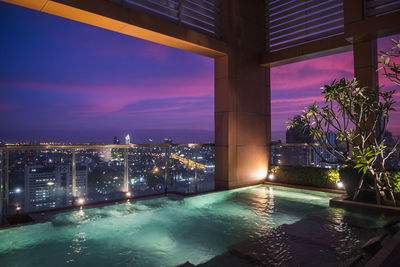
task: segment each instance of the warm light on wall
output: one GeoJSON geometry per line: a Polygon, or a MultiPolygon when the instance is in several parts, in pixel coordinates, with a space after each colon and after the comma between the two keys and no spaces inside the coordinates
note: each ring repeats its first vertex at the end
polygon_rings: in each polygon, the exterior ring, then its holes
{"type": "Polygon", "coordinates": [[[268,174],[268,170],[266,169],[262,169],[258,171],[257,174],[257,178],[262,179],[266,178],[268,174]]]}

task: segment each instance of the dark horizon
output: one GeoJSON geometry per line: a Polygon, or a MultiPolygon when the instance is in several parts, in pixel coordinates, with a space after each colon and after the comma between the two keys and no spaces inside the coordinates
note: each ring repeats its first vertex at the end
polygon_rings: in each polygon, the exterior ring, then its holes
{"type": "Polygon", "coordinates": [[[132,129],[118,132],[107,130],[99,132],[95,131],[83,131],[85,132],[73,131],[67,132],[64,130],[60,131],[56,131],[46,134],[39,132],[30,132],[29,135],[15,135],[11,133],[9,135],[5,135],[6,138],[0,139],[0,142],[13,144],[16,143],[65,143],[82,144],[86,143],[107,144],[112,144],[114,137],[118,137],[123,145],[125,141],[124,138],[128,133],[130,135],[132,144],[163,143],[165,137],[177,144],[194,143],[214,143],[214,131],[198,130],[176,129],[161,130],[159,129],[142,129],[136,130],[132,129]]]}

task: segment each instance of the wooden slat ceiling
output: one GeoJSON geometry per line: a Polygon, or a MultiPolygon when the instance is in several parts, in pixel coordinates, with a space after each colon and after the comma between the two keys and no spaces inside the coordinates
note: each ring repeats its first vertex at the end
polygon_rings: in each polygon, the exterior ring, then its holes
{"type": "Polygon", "coordinates": [[[219,35],[218,27],[219,23],[219,0],[107,0],[126,7],[142,11],[149,14],[158,16],[173,22],[212,36],[217,38],[219,35]]]}
{"type": "MultiPolygon", "coordinates": [[[[398,11],[400,10],[400,0],[365,0],[366,12],[366,17],[370,17],[377,16],[393,12],[398,11]]],[[[400,22],[396,22],[399,23],[400,23],[400,22]]]]}
{"type": "Polygon", "coordinates": [[[266,0],[266,17],[267,21],[266,26],[266,35],[267,51],[274,51],[320,39],[325,38],[344,33],[344,27],[343,0],[266,0]]]}

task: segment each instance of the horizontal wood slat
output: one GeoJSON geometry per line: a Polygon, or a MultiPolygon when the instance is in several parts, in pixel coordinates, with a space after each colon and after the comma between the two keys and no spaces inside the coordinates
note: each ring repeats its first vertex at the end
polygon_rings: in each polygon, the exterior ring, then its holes
{"type": "Polygon", "coordinates": [[[341,19],[343,20],[343,14],[338,13],[340,14],[336,14],[324,17],[320,19],[309,22],[306,20],[304,24],[295,23],[299,26],[297,26],[289,28],[284,28],[284,31],[279,28],[277,28],[274,32],[270,30],[270,38],[272,39],[277,37],[280,36],[295,32],[300,30],[313,27],[324,23],[341,19]]]}
{"type": "Polygon", "coordinates": [[[366,9],[366,15],[367,17],[371,17],[380,15],[392,12],[399,11],[400,9],[400,0],[363,0],[365,1],[366,9]]]}
{"type": "Polygon", "coordinates": [[[273,51],[295,45],[343,33],[344,31],[344,25],[343,0],[296,0],[288,1],[280,0],[270,1],[266,0],[266,36],[267,50],[273,51]]]}
{"type": "Polygon", "coordinates": [[[336,0],[334,1],[330,1],[321,5],[312,7],[290,15],[276,20],[271,19],[271,14],[269,17],[270,25],[272,26],[276,26],[280,24],[286,23],[303,16],[307,16],[312,14],[322,12],[330,8],[332,8],[336,7],[341,4],[344,0],[336,0]]]}
{"type": "Polygon", "coordinates": [[[219,0],[107,0],[109,1],[130,8],[154,15],[156,15],[160,17],[191,28],[200,32],[216,37],[219,35],[219,31],[218,27],[219,23],[219,0]]]}
{"type": "Polygon", "coordinates": [[[333,22],[317,27],[308,29],[301,31],[273,40],[274,43],[280,43],[288,41],[299,38],[303,36],[308,36],[312,34],[316,34],[321,32],[328,31],[334,28],[338,28],[342,26],[343,25],[343,21],[335,21],[337,22],[333,22]]]}
{"type": "Polygon", "coordinates": [[[287,48],[292,46],[301,44],[316,40],[323,39],[321,38],[333,37],[331,36],[342,34],[344,29],[342,28],[338,28],[340,29],[335,29],[330,31],[324,32],[311,36],[298,39],[294,40],[293,41],[271,47],[271,50],[278,50],[283,48],[287,48]]]}

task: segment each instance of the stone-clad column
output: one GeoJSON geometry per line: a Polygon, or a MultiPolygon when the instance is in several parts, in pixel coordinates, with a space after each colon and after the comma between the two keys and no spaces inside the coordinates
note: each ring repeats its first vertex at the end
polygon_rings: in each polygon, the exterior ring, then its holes
{"type": "Polygon", "coordinates": [[[227,44],[227,56],[215,58],[215,132],[216,154],[216,172],[215,177],[216,189],[230,189],[260,183],[264,179],[268,169],[270,134],[270,83],[269,68],[260,67],[260,59],[265,47],[265,12],[263,0],[221,0],[221,28],[222,38],[227,44]]]}
{"type": "Polygon", "coordinates": [[[378,86],[378,74],[377,70],[378,66],[377,61],[378,61],[377,56],[377,43],[376,38],[372,40],[360,41],[353,43],[354,67],[354,73],[355,77],[359,80],[361,86],[367,86],[374,89],[377,84],[378,86]]]}

